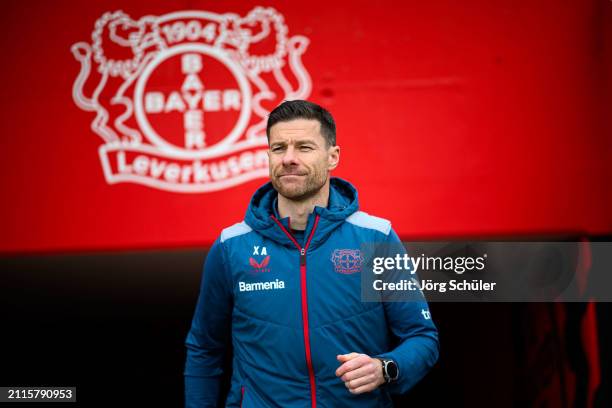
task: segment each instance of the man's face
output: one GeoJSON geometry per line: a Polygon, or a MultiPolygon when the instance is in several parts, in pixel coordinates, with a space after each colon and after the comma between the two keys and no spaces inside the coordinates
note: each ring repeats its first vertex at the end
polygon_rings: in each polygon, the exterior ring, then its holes
{"type": "Polygon", "coordinates": [[[297,119],[278,123],[271,127],[269,139],[270,146],[268,154],[269,160],[270,179],[277,192],[286,198],[297,201],[306,199],[316,194],[327,182],[330,170],[337,166],[339,158],[339,146],[328,146],[320,131],[320,124],[317,120],[297,119]]]}

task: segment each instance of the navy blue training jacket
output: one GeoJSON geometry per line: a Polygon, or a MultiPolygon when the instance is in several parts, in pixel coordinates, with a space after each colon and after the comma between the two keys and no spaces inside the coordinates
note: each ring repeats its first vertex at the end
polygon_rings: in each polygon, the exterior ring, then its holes
{"type": "Polygon", "coordinates": [[[361,244],[374,242],[396,244],[400,241],[388,221],[358,211],[357,191],[349,182],[332,177],[328,208],[316,207],[310,216],[302,238],[291,235],[289,218],[279,219],[276,208],[277,194],[270,182],[259,188],[253,196],[244,221],[223,230],[209,252],[205,263],[200,294],[191,328],[186,340],[185,395],[187,407],[215,407],[219,397],[219,386],[223,371],[224,352],[233,345],[231,388],[225,402],[227,407],[261,408],[270,407],[392,407],[389,393],[404,393],[417,383],[438,360],[438,334],[429,314],[421,312],[429,309],[425,300],[413,302],[361,302],[361,274],[353,261],[361,244]],[[351,352],[393,359],[399,367],[400,376],[397,382],[360,395],[351,394],[334,372],[340,365],[335,356],[351,352]]]}

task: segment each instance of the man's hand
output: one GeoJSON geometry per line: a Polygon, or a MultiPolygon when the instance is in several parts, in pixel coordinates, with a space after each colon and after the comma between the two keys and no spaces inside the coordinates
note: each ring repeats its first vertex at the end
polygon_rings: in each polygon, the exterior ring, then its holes
{"type": "Polygon", "coordinates": [[[337,356],[337,360],[341,363],[340,367],[336,370],[336,376],[341,378],[345,385],[352,394],[359,394],[373,391],[381,385],[385,383],[381,361],[364,354],[354,353],[351,353],[337,356]]]}

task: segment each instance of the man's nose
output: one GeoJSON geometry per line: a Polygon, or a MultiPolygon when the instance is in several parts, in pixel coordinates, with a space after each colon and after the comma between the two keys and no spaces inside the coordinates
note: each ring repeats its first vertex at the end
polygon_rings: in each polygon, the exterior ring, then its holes
{"type": "Polygon", "coordinates": [[[297,158],[297,156],[295,150],[292,146],[289,146],[286,150],[282,158],[283,165],[287,166],[288,165],[294,165],[298,163],[297,158]]]}

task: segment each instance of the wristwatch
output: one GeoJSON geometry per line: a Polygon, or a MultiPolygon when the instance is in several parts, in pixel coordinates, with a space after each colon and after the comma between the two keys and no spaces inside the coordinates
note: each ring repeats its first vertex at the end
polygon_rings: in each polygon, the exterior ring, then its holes
{"type": "Polygon", "coordinates": [[[398,379],[399,375],[399,369],[397,365],[393,360],[389,359],[377,358],[381,361],[382,365],[383,374],[386,384],[392,383],[398,379]]]}

